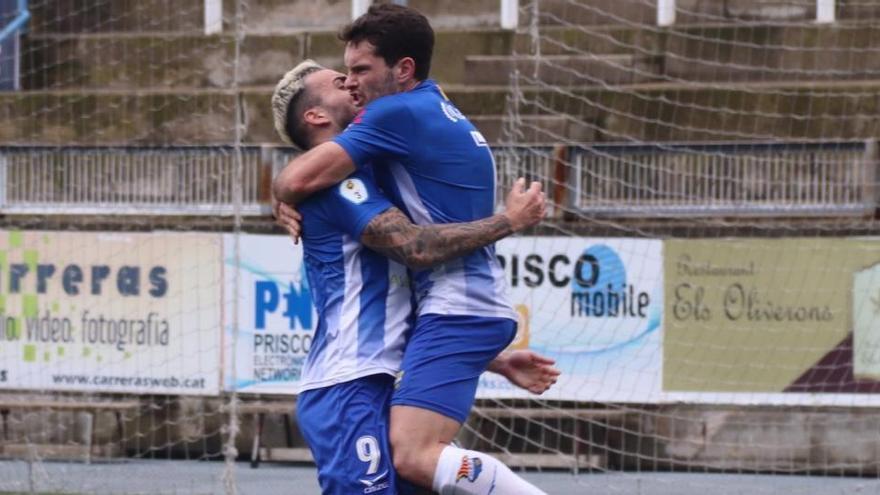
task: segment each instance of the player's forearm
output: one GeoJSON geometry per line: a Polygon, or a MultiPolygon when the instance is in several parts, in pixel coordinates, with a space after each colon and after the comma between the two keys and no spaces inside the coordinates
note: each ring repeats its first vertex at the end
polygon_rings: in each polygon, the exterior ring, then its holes
{"type": "Polygon", "coordinates": [[[459,258],[510,235],[515,231],[508,217],[504,215],[499,214],[480,220],[466,223],[446,224],[419,226],[420,234],[414,244],[414,248],[418,249],[423,269],[454,259],[459,258]]]}
{"type": "Polygon", "coordinates": [[[461,257],[512,234],[514,230],[509,219],[504,215],[497,215],[473,222],[449,224],[415,225],[399,210],[392,208],[372,220],[364,230],[361,240],[365,245],[378,252],[413,269],[425,269],[447,261],[461,257]]]}
{"type": "Polygon", "coordinates": [[[320,145],[290,161],[273,181],[273,195],[278,201],[289,204],[296,204],[318,191],[334,185],[343,180],[355,170],[355,166],[346,152],[338,145],[332,142],[328,142],[320,145]]]}

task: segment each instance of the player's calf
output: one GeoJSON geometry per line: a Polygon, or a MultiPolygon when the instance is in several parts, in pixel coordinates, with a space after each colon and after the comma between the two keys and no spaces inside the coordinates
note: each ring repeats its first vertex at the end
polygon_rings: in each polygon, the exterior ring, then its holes
{"type": "Polygon", "coordinates": [[[433,479],[433,489],[441,495],[461,494],[466,495],[541,495],[545,493],[513,473],[507,466],[488,454],[459,448],[450,445],[442,450],[433,479]]]}
{"type": "Polygon", "coordinates": [[[399,477],[423,487],[431,487],[436,464],[441,452],[452,440],[460,428],[459,423],[443,415],[423,408],[399,405],[391,408],[391,424],[389,437],[393,455],[393,463],[399,477]]]}

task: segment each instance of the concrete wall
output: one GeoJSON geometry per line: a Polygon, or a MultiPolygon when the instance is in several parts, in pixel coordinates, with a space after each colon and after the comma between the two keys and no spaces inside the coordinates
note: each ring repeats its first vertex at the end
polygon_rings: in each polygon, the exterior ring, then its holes
{"type": "MultiPolygon", "coordinates": [[[[880,415],[871,409],[817,408],[782,408],[699,406],[682,404],[673,406],[629,406],[626,418],[584,422],[577,431],[571,419],[502,420],[493,422],[473,416],[470,428],[481,433],[483,440],[472,434],[463,436],[469,447],[491,451],[502,447],[511,452],[540,452],[536,442],[551,451],[572,452],[575,432],[580,432],[581,452],[596,456],[608,470],[716,470],[742,472],[812,473],[862,475],[880,475],[880,415]]],[[[124,455],[142,457],[206,458],[219,456],[228,435],[227,401],[223,399],[158,397],[144,400],[144,407],[135,415],[128,415],[125,420],[124,455]]],[[[13,412],[9,416],[9,444],[35,443],[80,444],[87,429],[87,414],[43,411],[24,414],[13,412]]],[[[116,425],[113,413],[102,413],[97,417],[95,443],[97,452],[116,442],[116,425]]],[[[263,447],[286,447],[286,435],[281,415],[270,415],[265,419],[263,447]]],[[[236,440],[236,449],[243,458],[249,458],[255,432],[253,416],[240,416],[240,432],[236,440]]],[[[293,431],[294,446],[305,445],[294,424],[293,431]]],[[[295,407],[295,398],[278,399],[289,404],[292,413],[295,407]]],[[[0,447],[0,456],[9,454],[0,447]]]]}

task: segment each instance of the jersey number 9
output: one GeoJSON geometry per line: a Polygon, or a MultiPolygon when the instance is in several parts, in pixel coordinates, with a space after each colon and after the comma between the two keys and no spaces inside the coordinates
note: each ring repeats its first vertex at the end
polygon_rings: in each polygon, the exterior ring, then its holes
{"type": "Polygon", "coordinates": [[[359,460],[363,462],[369,462],[370,464],[366,474],[371,475],[377,472],[378,470],[381,457],[381,453],[376,438],[372,436],[366,435],[357,439],[356,444],[356,449],[359,460]]]}

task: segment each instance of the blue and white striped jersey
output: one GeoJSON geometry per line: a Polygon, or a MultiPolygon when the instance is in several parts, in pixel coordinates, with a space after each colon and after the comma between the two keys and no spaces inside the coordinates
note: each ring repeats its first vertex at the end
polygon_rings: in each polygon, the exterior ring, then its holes
{"type": "Polygon", "coordinates": [[[303,231],[304,261],[313,299],[319,319],[313,342],[303,368],[300,391],[324,387],[379,373],[395,374],[399,370],[406,340],[413,323],[413,307],[408,273],[406,267],[368,249],[359,242],[363,230],[372,219],[392,206],[376,187],[368,170],[356,172],[338,185],[319,192],[297,206],[303,216],[303,231]]]}
{"type": "MultiPolygon", "coordinates": [[[[359,170],[372,163],[376,181],[398,207],[405,211],[416,224],[467,222],[492,216],[495,203],[495,163],[487,142],[479,132],[447,98],[432,80],[421,82],[414,90],[383,97],[369,103],[345,131],[334,139],[349,155],[359,170]]],[[[516,314],[508,300],[506,283],[493,244],[462,258],[414,274],[418,314],[439,314],[468,315],[516,319],[516,314]]]]}

